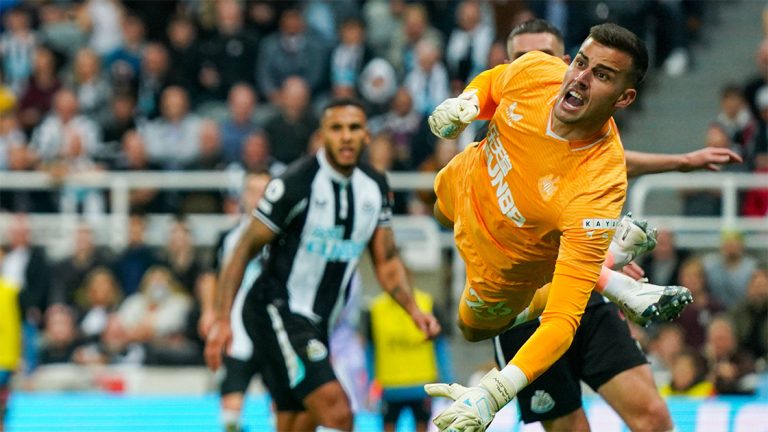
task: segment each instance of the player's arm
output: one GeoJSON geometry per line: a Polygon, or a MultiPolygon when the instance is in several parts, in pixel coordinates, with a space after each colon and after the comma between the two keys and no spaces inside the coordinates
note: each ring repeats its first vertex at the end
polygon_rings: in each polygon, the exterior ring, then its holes
{"type": "Polygon", "coordinates": [[[247,264],[261,251],[263,247],[274,239],[277,233],[259,219],[254,218],[248,227],[243,233],[234,249],[220,272],[216,288],[215,301],[216,318],[206,340],[205,355],[206,364],[214,371],[221,365],[222,353],[228,346],[231,341],[230,313],[234,297],[242,282],[247,264]]]}
{"type": "Polygon", "coordinates": [[[414,298],[412,289],[408,281],[404,265],[397,251],[392,230],[390,226],[379,226],[375,231],[369,244],[369,248],[377,278],[383,290],[389,294],[411,317],[424,334],[431,338],[440,333],[440,325],[434,316],[419,309],[414,298]]]}
{"type": "Polygon", "coordinates": [[[546,305],[541,316],[541,325],[510,362],[522,370],[530,382],[534,380],[558,359],[570,346],[590,295],[599,276],[613,233],[613,225],[620,214],[625,195],[625,189],[619,185],[618,186],[597,187],[573,200],[563,216],[560,223],[562,234],[555,270],[546,305]]]}
{"type": "Polygon", "coordinates": [[[681,154],[667,154],[649,153],[626,150],[625,154],[628,177],[637,177],[641,175],[674,171],[687,172],[700,169],[706,169],[710,171],[719,171],[721,165],[743,162],[741,157],[730,149],[724,148],[706,147],[692,152],[681,154]]]}

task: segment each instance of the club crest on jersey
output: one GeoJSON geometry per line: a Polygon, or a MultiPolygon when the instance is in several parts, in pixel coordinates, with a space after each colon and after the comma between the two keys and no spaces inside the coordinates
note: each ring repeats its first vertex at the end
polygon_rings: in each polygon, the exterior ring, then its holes
{"type": "Polygon", "coordinates": [[[274,202],[278,200],[282,197],[285,192],[285,187],[284,182],[280,179],[273,179],[268,185],[264,193],[264,197],[269,201],[274,202]]]}
{"type": "Polygon", "coordinates": [[[512,126],[513,122],[517,122],[523,119],[523,116],[514,112],[517,108],[517,102],[511,103],[506,112],[506,118],[505,118],[507,125],[512,126]]]}
{"type": "Polygon", "coordinates": [[[316,339],[310,339],[307,344],[307,356],[310,361],[317,362],[325,359],[328,355],[328,351],[326,347],[323,343],[316,339]]]}
{"type": "Polygon", "coordinates": [[[543,390],[536,390],[534,394],[531,399],[531,405],[530,407],[532,412],[539,414],[545,413],[550,411],[554,408],[555,404],[554,400],[550,394],[543,390]]]}
{"type": "Polygon", "coordinates": [[[540,178],[538,182],[538,188],[543,200],[547,202],[551,200],[554,194],[558,189],[559,177],[550,174],[540,178]]]}

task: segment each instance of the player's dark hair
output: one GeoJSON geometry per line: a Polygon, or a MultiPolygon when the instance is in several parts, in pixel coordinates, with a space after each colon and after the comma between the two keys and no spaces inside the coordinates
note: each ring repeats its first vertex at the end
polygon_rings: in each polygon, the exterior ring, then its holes
{"type": "Polygon", "coordinates": [[[590,29],[589,37],[602,45],[619,50],[629,55],[632,59],[632,66],[631,75],[634,85],[637,85],[643,81],[648,68],[649,61],[647,49],[643,41],[632,32],[618,25],[611,23],[605,23],[594,26],[590,29]]]}
{"type": "Polygon", "coordinates": [[[523,34],[549,33],[555,36],[560,43],[564,43],[564,38],[562,33],[559,29],[549,22],[543,19],[531,19],[518,25],[512,29],[507,39],[508,44],[512,39],[518,35],[523,34]]]}
{"type": "Polygon", "coordinates": [[[367,110],[364,104],[360,100],[353,98],[333,98],[324,106],[323,111],[324,115],[327,110],[339,107],[349,106],[353,106],[358,108],[363,111],[367,116],[367,110]]]}

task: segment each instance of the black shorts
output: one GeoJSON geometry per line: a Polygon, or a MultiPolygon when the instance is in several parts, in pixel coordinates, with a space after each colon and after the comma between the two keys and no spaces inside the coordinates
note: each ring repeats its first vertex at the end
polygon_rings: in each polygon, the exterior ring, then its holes
{"type": "Polygon", "coordinates": [[[245,361],[225,355],[223,359],[223,363],[225,367],[224,376],[221,382],[220,388],[221,396],[234,393],[245,393],[254,375],[261,372],[262,367],[261,360],[258,356],[254,355],[251,360],[245,361]]]}
{"type": "Polygon", "coordinates": [[[325,383],[337,380],[330,362],[327,334],[307,318],[290,311],[286,303],[280,300],[267,304],[256,301],[246,301],[243,312],[244,324],[252,340],[258,340],[263,361],[262,376],[278,411],[301,411],[305,410],[302,400],[325,383]]]}
{"type": "Polygon", "coordinates": [[[416,422],[419,423],[426,423],[430,420],[431,414],[431,399],[427,397],[416,400],[390,401],[382,400],[382,416],[384,423],[391,423],[396,424],[403,409],[410,408],[416,422]]]}
{"type": "MultiPolygon", "coordinates": [[[[517,396],[521,417],[525,423],[530,423],[557,418],[568,414],[582,407],[580,381],[583,381],[595,391],[605,383],[620,373],[648,362],[637,343],[631,336],[627,323],[616,306],[608,303],[587,307],[569,350],[537,379],[522,390],[517,396]]],[[[497,362],[502,354],[506,365],[539,326],[540,321],[536,320],[511,329],[494,339],[497,362]]]]}

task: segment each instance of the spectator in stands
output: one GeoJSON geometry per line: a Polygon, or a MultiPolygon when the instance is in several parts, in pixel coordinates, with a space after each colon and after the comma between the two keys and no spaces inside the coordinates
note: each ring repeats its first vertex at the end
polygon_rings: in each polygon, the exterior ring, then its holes
{"type": "Polygon", "coordinates": [[[19,299],[21,305],[22,317],[28,325],[37,327],[42,323],[43,313],[48,305],[51,273],[45,249],[32,243],[30,226],[28,216],[24,214],[15,214],[10,217],[7,234],[7,251],[2,262],[2,277],[14,284],[20,288],[19,299]]]}
{"type": "Polygon", "coordinates": [[[688,288],[695,299],[693,304],[688,305],[676,322],[684,331],[686,344],[690,347],[697,350],[701,348],[705,341],[707,329],[715,316],[725,311],[723,304],[711,296],[708,287],[703,262],[697,257],[692,257],[685,260],[680,267],[679,277],[677,284],[688,288]]]}
{"type": "Polygon", "coordinates": [[[747,289],[746,298],[731,310],[730,316],[738,342],[739,347],[743,349],[755,359],[763,359],[763,362],[768,362],[768,267],[762,266],[754,272],[747,289]]]}
{"type": "Polygon", "coordinates": [[[113,265],[113,270],[120,286],[122,287],[124,295],[129,296],[135,293],[138,289],[145,272],[151,267],[160,263],[157,252],[145,242],[146,218],[144,214],[138,213],[132,213],[129,218],[128,225],[128,241],[126,247],[117,255],[113,265]]]}
{"type": "Polygon", "coordinates": [[[166,87],[172,84],[168,51],[164,46],[158,43],[148,43],[143,52],[140,73],[137,81],[134,85],[136,89],[137,99],[138,113],[142,116],[152,120],[160,114],[160,98],[166,87]]]}
{"type": "Polygon", "coordinates": [[[75,314],[73,310],[66,305],[56,304],[49,307],[45,314],[45,321],[40,343],[39,364],[63,363],[67,363],[71,361],[73,354],[80,342],[75,319],[75,314]]]}
{"type": "Polygon", "coordinates": [[[55,94],[53,102],[53,110],[33,132],[30,142],[30,147],[37,162],[42,165],[53,162],[59,159],[68,146],[72,145],[74,140],[78,140],[86,155],[91,155],[96,153],[100,145],[101,139],[101,131],[98,125],[87,117],[78,113],[79,105],[76,94],[72,90],[65,88],[55,94]]]}
{"type": "Polygon", "coordinates": [[[257,64],[256,80],[260,94],[274,104],[279,105],[284,104],[283,95],[285,84],[289,77],[294,76],[301,77],[308,89],[311,95],[316,96],[327,90],[327,76],[330,58],[330,50],[325,42],[308,31],[300,11],[292,8],[282,13],[278,32],[265,37],[259,49],[257,64]]]}
{"type": "Polygon", "coordinates": [[[228,109],[228,116],[221,124],[221,135],[223,156],[225,161],[229,163],[236,162],[240,158],[244,141],[247,136],[252,133],[260,126],[255,120],[254,115],[257,104],[257,96],[251,85],[244,83],[237,83],[230,89],[227,101],[228,109]]]}
{"type": "Polygon", "coordinates": [[[130,338],[128,333],[117,314],[113,314],[108,317],[107,324],[99,340],[82,346],[75,350],[73,357],[75,363],[83,365],[105,365],[109,364],[132,365],[139,365],[143,363],[146,357],[146,353],[144,347],[139,343],[133,342],[130,338]]]}
{"type": "Polygon", "coordinates": [[[136,80],[139,74],[141,67],[142,52],[146,44],[145,34],[146,30],[144,23],[137,15],[129,13],[122,16],[121,23],[122,40],[120,46],[116,49],[109,53],[104,58],[104,68],[111,81],[119,86],[125,85],[136,80]]]}
{"type": "Polygon", "coordinates": [[[371,119],[369,123],[369,128],[372,134],[386,133],[392,138],[394,146],[396,162],[391,169],[398,170],[405,170],[413,167],[413,152],[423,153],[425,149],[414,149],[413,145],[416,135],[422,132],[424,116],[414,108],[413,100],[410,91],[402,86],[396,93],[387,112],[371,119]]]}
{"type": "Polygon", "coordinates": [[[305,152],[310,137],[317,128],[319,121],[310,108],[310,89],[305,80],[298,76],[287,77],[282,84],[278,105],[280,112],[268,120],[264,128],[271,145],[272,156],[278,161],[287,164],[295,160],[305,152]]]}
{"type": "Polygon", "coordinates": [[[286,169],[286,164],[275,159],[271,155],[269,138],[264,131],[256,130],[245,138],[242,148],[240,158],[228,166],[228,170],[243,172],[267,172],[274,177],[280,174],[286,169]]]}
{"type": "MultiPolygon", "coordinates": [[[[752,153],[753,140],[757,131],[757,122],[751,113],[748,106],[741,87],[736,84],[732,83],[724,86],[721,91],[720,100],[720,111],[717,116],[716,121],[721,124],[733,142],[741,147],[740,155],[747,161],[752,153]]],[[[764,99],[768,98],[768,93],[762,98],[764,99]]]]}
{"type": "Polygon", "coordinates": [[[734,394],[753,394],[755,390],[755,383],[748,379],[748,375],[755,372],[754,359],[745,351],[738,346],[732,323],[725,317],[718,317],[713,320],[708,329],[706,345],[704,351],[708,361],[711,373],[711,380],[714,384],[716,393],[721,395],[734,394]]]}
{"type": "Polygon", "coordinates": [[[757,267],[757,259],[745,253],[743,233],[733,230],[722,232],[721,239],[720,253],[711,253],[704,256],[703,262],[709,288],[714,298],[729,308],[745,298],[748,283],[757,267]]]}
{"type": "MultiPolygon", "coordinates": [[[[744,216],[763,217],[768,216],[768,188],[757,188],[748,190],[744,196],[744,202],[742,208],[742,213],[744,216]]],[[[755,173],[760,174],[768,174],[768,152],[763,153],[758,153],[755,158],[755,173]]]]}
{"type": "Polygon", "coordinates": [[[172,221],[166,246],[161,253],[161,258],[170,271],[172,275],[184,292],[190,296],[193,295],[200,276],[206,269],[203,258],[195,248],[194,240],[187,220],[182,217],[177,217],[172,221]]]}
{"type": "Polygon", "coordinates": [[[122,36],[118,29],[120,29],[121,20],[124,10],[122,3],[117,0],[86,0],[84,5],[80,10],[78,22],[85,27],[86,31],[90,34],[89,42],[89,46],[95,50],[100,56],[104,56],[120,47],[122,36]]]}
{"type": "MultiPolygon", "coordinates": [[[[393,171],[402,171],[406,169],[397,158],[397,153],[393,139],[389,133],[384,132],[374,135],[367,147],[366,153],[369,164],[378,171],[385,173],[393,171]]],[[[399,191],[394,193],[394,203],[392,207],[393,214],[407,214],[410,194],[406,192],[399,191]]]]}
{"type": "Polygon", "coordinates": [[[494,30],[490,22],[483,22],[480,2],[465,0],[459,4],[456,14],[456,21],[457,27],[451,31],[446,50],[446,61],[450,77],[452,94],[459,94],[470,80],[480,73],[487,69],[489,54],[494,35],[494,30]]]}
{"type": "Polygon", "coordinates": [[[220,100],[225,97],[232,85],[239,82],[253,83],[259,40],[257,35],[244,27],[244,13],[240,2],[236,0],[220,0],[214,3],[216,8],[216,27],[213,33],[200,43],[201,65],[199,78],[202,91],[199,96],[205,100],[220,100]]]}
{"type": "Polygon", "coordinates": [[[389,47],[391,43],[392,36],[401,32],[402,22],[402,15],[406,5],[405,0],[367,0],[363,6],[362,13],[367,31],[367,39],[374,53],[378,57],[386,57],[389,51],[389,47]]]}
{"type": "Polygon", "coordinates": [[[98,125],[104,125],[109,102],[112,97],[112,89],[109,82],[102,73],[101,61],[97,54],[91,49],[85,48],[78,51],[74,60],[73,75],[72,80],[68,86],[74,90],[77,96],[80,114],[87,116],[93,120],[97,121],[98,125]]]}
{"type": "Polygon", "coordinates": [[[504,64],[508,62],[506,44],[502,41],[495,41],[491,46],[489,50],[488,64],[488,68],[492,68],[499,65],[504,64]]]}
{"type": "Polygon", "coordinates": [[[690,254],[689,250],[682,249],[677,247],[674,233],[670,230],[662,229],[657,232],[657,243],[653,251],[644,258],[642,262],[642,266],[648,278],[658,284],[664,286],[675,285],[679,278],[680,268],[682,264],[690,254]]]}
{"type": "Polygon", "coordinates": [[[108,267],[96,267],[88,273],[81,288],[77,294],[77,303],[80,317],[79,324],[80,333],[84,339],[90,342],[97,342],[107,327],[110,315],[116,311],[122,298],[121,291],[113,274],[108,267]]]}
{"type": "Polygon", "coordinates": [[[29,137],[34,128],[39,125],[51,108],[54,96],[61,89],[61,82],[57,75],[57,60],[52,50],[45,46],[40,46],[35,49],[32,71],[21,94],[18,107],[19,111],[18,117],[21,127],[29,137]]]}
{"type": "Polygon", "coordinates": [[[201,63],[197,30],[194,23],[189,17],[182,15],[176,15],[170,21],[167,28],[168,50],[170,64],[175,66],[169,70],[169,81],[186,89],[189,93],[195,105],[199,102],[198,94],[199,78],[199,71],[201,63]]]}
{"type": "Polygon", "coordinates": [[[103,164],[111,169],[115,168],[119,157],[122,138],[129,130],[134,130],[142,120],[136,118],[136,100],[134,95],[130,91],[122,90],[114,94],[110,102],[110,109],[106,112],[103,128],[103,142],[100,150],[95,156],[95,160],[103,164]]]}
{"type": "Polygon", "coordinates": [[[172,364],[185,363],[188,355],[195,355],[189,352],[189,343],[183,335],[185,329],[187,316],[192,306],[191,299],[185,292],[168,268],[161,266],[154,266],[147,270],[141,282],[139,291],[125,299],[118,312],[120,320],[126,330],[128,338],[132,342],[144,344],[147,351],[147,363],[160,364],[172,364]]]}
{"type": "MultiPolygon", "coordinates": [[[[455,140],[442,139],[438,139],[436,143],[434,152],[423,162],[419,165],[418,170],[424,173],[436,173],[446,166],[450,161],[459,151],[455,140]]],[[[437,198],[433,190],[425,191],[421,190],[417,194],[422,205],[417,214],[431,214],[433,210],[437,198]]],[[[416,213],[412,206],[411,213],[416,213]]]]}
{"type": "Polygon", "coordinates": [[[4,171],[9,169],[9,154],[14,148],[26,148],[26,138],[18,126],[16,119],[16,99],[9,88],[0,86],[0,171],[4,171]]]}
{"type": "Polygon", "coordinates": [[[147,153],[152,161],[167,170],[177,170],[188,166],[200,156],[200,133],[202,121],[198,116],[190,111],[188,93],[180,86],[170,86],[163,91],[161,102],[161,116],[140,128],[140,132],[146,144],[147,153]]]}
{"type": "Polygon", "coordinates": [[[56,2],[50,2],[40,5],[39,12],[40,25],[37,32],[40,39],[40,44],[48,46],[57,52],[68,58],[73,58],[78,50],[85,46],[86,42],[86,34],[78,24],[75,19],[76,16],[75,11],[76,5],[56,2]]]}
{"type": "Polygon", "coordinates": [[[444,99],[450,96],[450,87],[447,70],[440,60],[442,54],[439,45],[430,40],[426,39],[418,42],[414,48],[414,52],[416,64],[406,75],[404,85],[409,91],[412,96],[415,110],[424,116],[428,116],[444,99]]]}
{"type": "Polygon", "coordinates": [[[222,143],[220,127],[216,121],[206,119],[201,121],[199,143],[200,147],[197,159],[185,168],[191,170],[213,170],[220,169],[224,164],[224,160],[222,152],[222,143]]]}
{"type": "Polygon", "coordinates": [[[417,65],[417,59],[415,51],[416,45],[423,40],[428,40],[442,52],[442,36],[439,31],[430,25],[428,14],[424,5],[416,3],[411,3],[404,7],[401,30],[397,31],[390,35],[390,41],[387,59],[392,65],[401,77],[407,76],[417,65]]]}
{"type": "Polygon", "coordinates": [[[361,97],[368,105],[372,116],[383,113],[388,107],[389,102],[395,94],[398,88],[398,83],[396,73],[393,67],[383,58],[375,58],[366,65],[361,72],[358,84],[358,91],[361,97]]]}
{"type": "Polygon", "coordinates": [[[676,356],[673,362],[670,382],[659,389],[660,394],[664,396],[710,397],[716,393],[713,384],[707,379],[708,373],[706,360],[697,352],[692,350],[685,350],[676,356]]]}
{"type": "Polygon", "coordinates": [[[37,38],[31,26],[31,17],[26,9],[18,7],[5,12],[3,18],[3,33],[0,37],[0,58],[2,58],[3,75],[7,83],[17,95],[23,90],[24,85],[31,73],[35,48],[37,44],[37,38]]]}
{"type": "Polygon", "coordinates": [[[647,348],[647,357],[653,371],[654,375],[669,376],[673,367],[676,357],[686,349],[683,330],[676,324],[670,323],[666,323],[659,326],[652,337],[647,348]]]}
{"type": "Polygon", "coordinates": [[[754,118],[761,118],[761,110],[757,103],[757,94],[760,89],[768,83],[768,38],[764,38],[761,42],[755,53],[755,58],[757,69],[757,73],[748,80],[744,88],[744,94],[754,118]]]}
{"type": "Polygon", "coordinates": [[[93,230],[89,224],[82,222],[77,227],[74,233],[71,253],[56,263],[54,267],[56,277],[51,279],[51,301],[62,303],[72,306],[77,304],[78,289],[82,287],[86,277],[95,268],[109,265],[111,256],[105,248],[97,247],[93,240],[93,230]]]}
{"type": "MultiPolygon", "coordinates": [[[[721,214],[722,199],[719,189],[717,190],[698,190],[684,193],[684,214],[692,216],[717,216],[721,214]]],[[[713,122],[708,125],[705,146],[708,147],[729,148],[741,156],[741,148],[737,147],[732,141],[725,128],[717,122],[713,122]]],[[[748,170],[745,164],[732,164],[721,167],[721,171],[730,172],[735,172],[748,170]]]]}
{"type": "Polygon", "coordinates": [[[340,25],[339,32],[340,43],[333,49],[331,57],[331,75],[332,93],[334,97],[355,97],[357,84],[363,67],[374,57],[365,40],[366,33],[362,22],[357,18],[351,18],[340,25]]]}
{"type": "MultiPolygon", "coordinates": [[[[130,130],[123,134],[121,142],[121,152],[118,156],[115,165],[115,169],[121,171],[157,171],[162,169],[162,167],[152,162],[149,158],[143,137],[135,130],[130,130]]],[[[142,189],[132,188],[129,193],[129,202],[131,211],[144,212],[159,212],[168,211],[170,204],[165,202],[165,194],[161,193],[156,189],[142,189]]]]}

